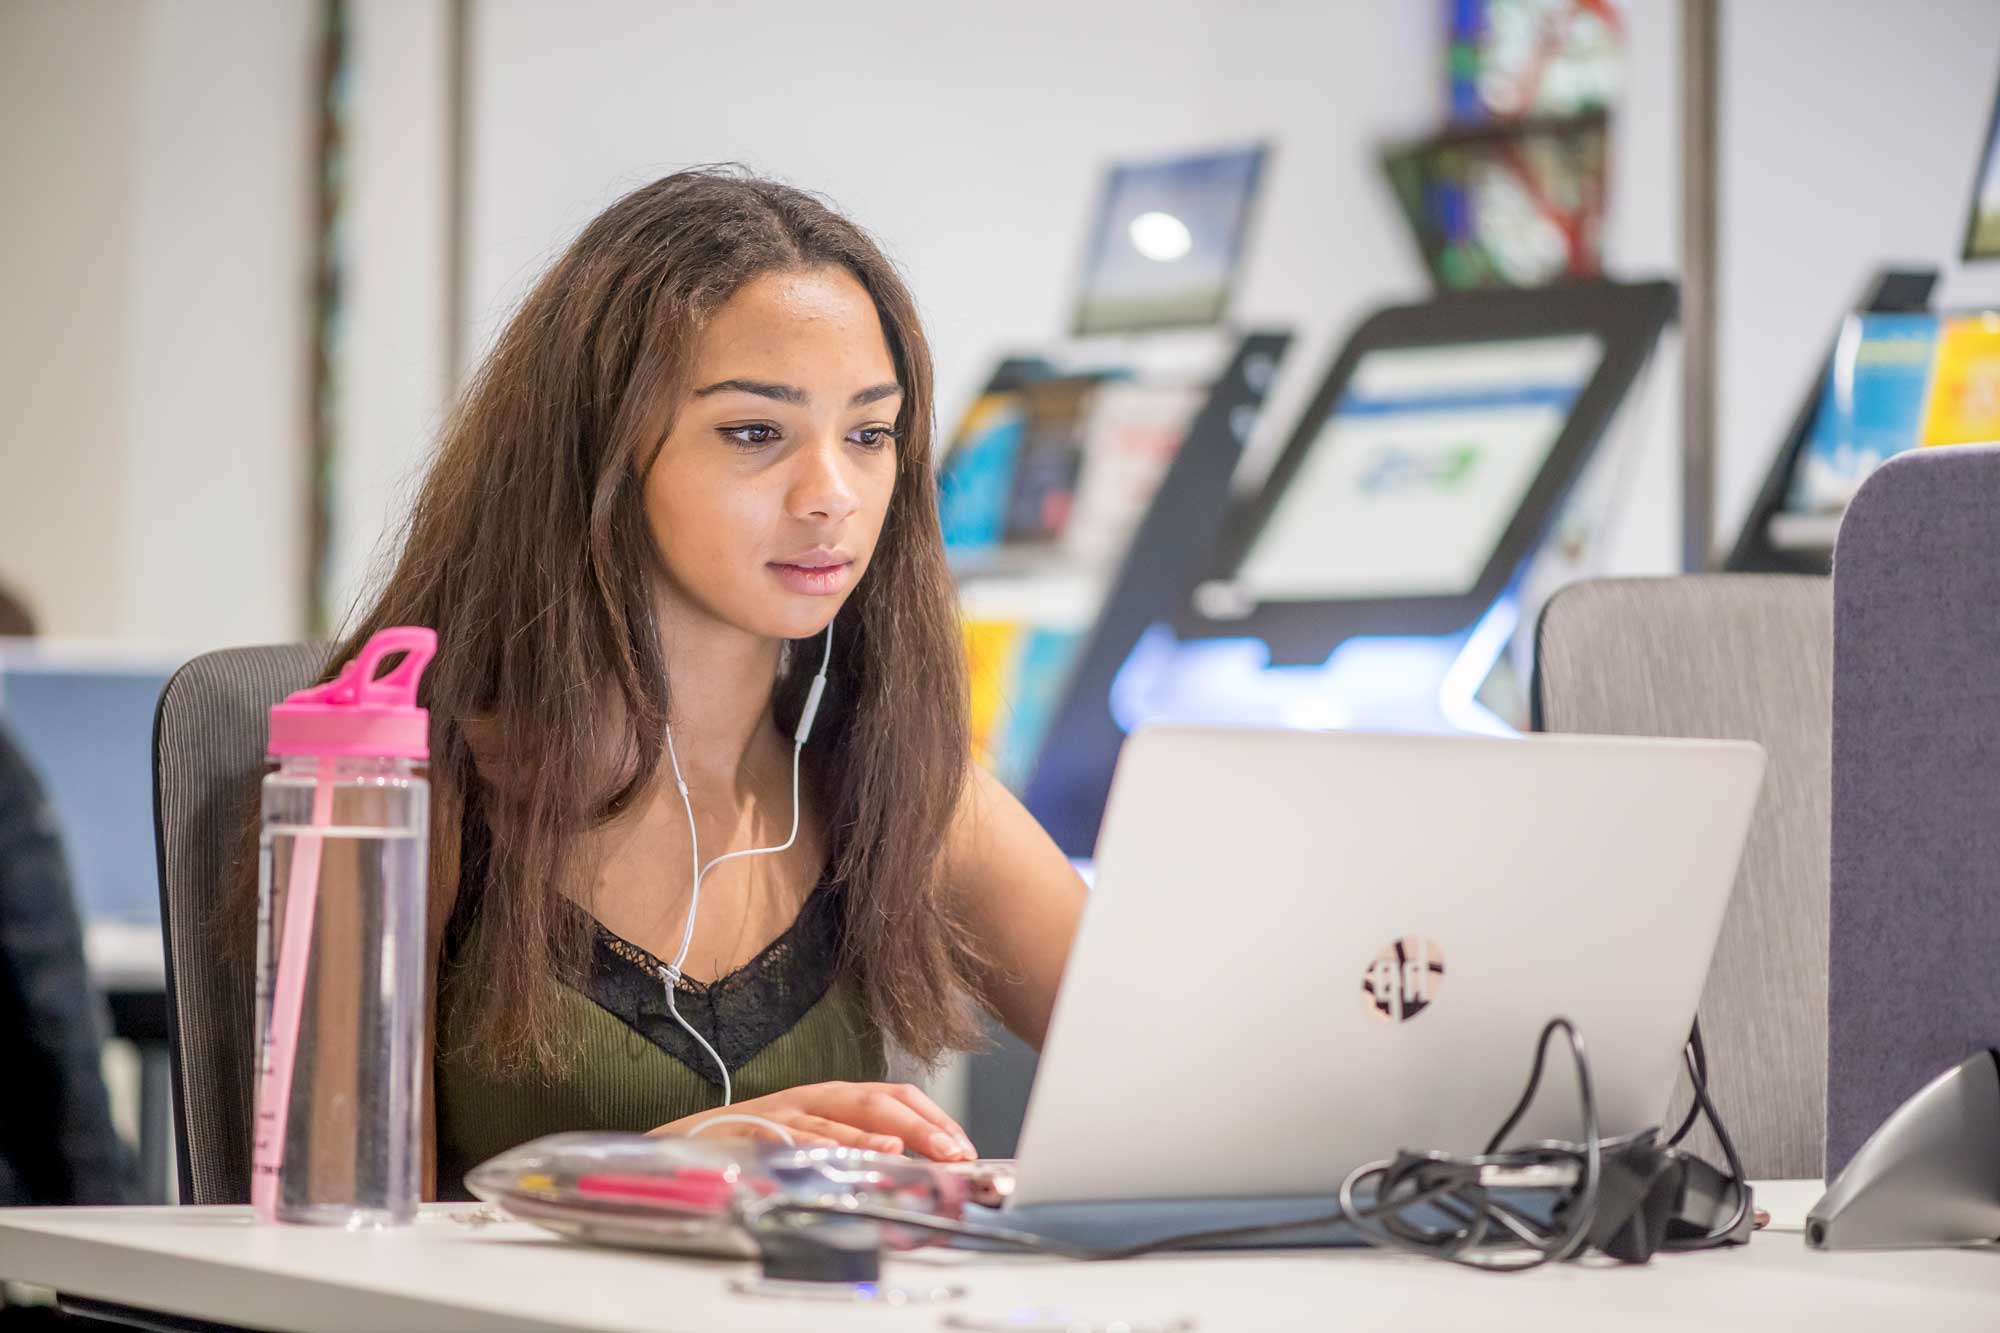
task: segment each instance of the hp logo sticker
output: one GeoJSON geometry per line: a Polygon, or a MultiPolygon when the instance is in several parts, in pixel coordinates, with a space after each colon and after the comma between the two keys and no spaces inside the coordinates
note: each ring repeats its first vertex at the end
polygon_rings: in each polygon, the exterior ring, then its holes
{"type": "Polygon", "coordinates": [[[1369,963],[1363,975],[1362,998],[1365,1011],[1385,1022],[1406,1022],[1423,1012],[1437,997],[1442,988],[1445,967],[1443,951],[1436,942],[1420,936],[1406,936],[1392,942],[1369,963]]]}

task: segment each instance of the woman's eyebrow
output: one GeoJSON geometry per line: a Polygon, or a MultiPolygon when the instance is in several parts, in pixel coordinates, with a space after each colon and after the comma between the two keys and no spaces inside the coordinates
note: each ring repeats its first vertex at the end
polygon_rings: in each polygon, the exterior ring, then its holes
{"type": "Polygon", "coordinates": [[[904,393],[900,384],[890,382],[877,385],[861,391],[854,395],[849,404],[851,408],[866,406],[904,393]]]}
{"type": "Polygon", "coordinates": [[[769,382],[732,378],[695,390],[693,396],[703,397],[722,392],[735,391],[771,399],[796,406],[807,406],[811,396],[803,389],[793,386],[769,382]]]}
{"type": "MultiPolygon", "coordinates": [[[[723,392],[740,392],[770,399],[795,406],[808,406],[812,397],[802,388],[778,383],[738,378],[731,378],[694,390],[693,397],[703,397],[723,392]]],[[[850,400],[850,408],[866,406],[903,393],[902,385],[892,382],[885,382],[857,392],[850,400]]]]}

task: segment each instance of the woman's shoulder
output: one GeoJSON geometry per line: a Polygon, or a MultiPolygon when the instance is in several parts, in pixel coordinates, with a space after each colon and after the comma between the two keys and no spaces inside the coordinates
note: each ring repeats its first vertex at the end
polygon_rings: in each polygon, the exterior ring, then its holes
{"type": "Polygon", "coordinates": [[[976,762],[969,762],[956,809],[946,835],[944,852],[947,865],[957,870],[963,870],[989,859],[996,851],[996,838],[1004,842],[1010,830],[1018,830],[1022,821],[1035,826],[1035,821],[1018,798],[996,777],[976,762]]]}

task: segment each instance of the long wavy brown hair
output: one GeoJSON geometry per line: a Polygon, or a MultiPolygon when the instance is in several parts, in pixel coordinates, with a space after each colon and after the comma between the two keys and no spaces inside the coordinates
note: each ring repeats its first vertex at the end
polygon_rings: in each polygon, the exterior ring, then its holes
{"type": "MultiPolygon", "coordinates": [[[[642,505],[642,480],[668,430],[706,320],[749,280],[773,271],[838,265],[872,295],[903,392],[894,490],[873,562],[838,618],[832,670],[807,754],[833,871],[845,888],[845,974],[856,979],[880,1028],[924,1061],[979,1039],[966,1000],[979,974],[979,953],[944,882],[939,852],[961,796],[969,750],[965,670],[932,484],[933,367],[914,301],[897,271],[867,234],[813,195],[733,169],[694,169],[629,192],[594,219],[527,295],[447,421],[388,581],[333,654],[328,674],[385,626],[430,625],[441,645],[420,692],[432,715],[431,949],[462,940],[442,984],[465,983],[472,1059],[495,1072],[562,1069],[575,1055],[549,982],[582,983],[590,924],[564,900],[588,901],[595,873],[584,836],[652,790],[660,771],[671,692],[654,605],[661,563],[642,505]]],[[[794,726],[819,653],[786,651],[772,698],[779,725],[794,726]]]]}

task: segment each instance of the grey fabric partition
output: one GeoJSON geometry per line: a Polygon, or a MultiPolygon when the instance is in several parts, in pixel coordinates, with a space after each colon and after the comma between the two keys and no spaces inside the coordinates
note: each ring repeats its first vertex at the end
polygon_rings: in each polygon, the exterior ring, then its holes
{"type": "Polygon", "coordinates": [[[1848,509],[1835,549],[1835,677],[1833,703],[1828,1169],[1835,1172],[1909,1093],[1982,1047],[2000,1046],[2000,447],[1956,446],[1916,450],[1891,459],[1867,480],[1848,509]]]}
{"type": "Polygon", "coordinates": [[[270,705],[315,680],[329,651],[325,645],[298,644],[222,651],[198,657],[176,672],[161,694],[154,729],[154,798],[181,1198],[188,1203],[248,1202],[251,1127],[253,988],[247,968],[225,956],[217,940],[216,919],[231,860],[240,850],[261,774],[270,705]]]}
{"type": "MultiPolygon", "coordinates": [[[[1602,580],[1573,585],[1551,599],[1538,626],[1534,699],[1538,728],[1551,731],[1755,740],[1768,751],[1766,778],[1700,1007],[1712,1092],[1752,1177],[1817,1178],[1822,1170],[1825,1122],[1830,697],[1833,599],[1827,579],[1801,576],[1712,575],[1661,579],[1602,580]]],[[[1703,1126],[1693,1144],[1719,1164],[1719,1148],[1703,1126]]],[[[1686,1087],[1676,1094],[1675,1114],[1687,1104],[1686,1087]]]]}

